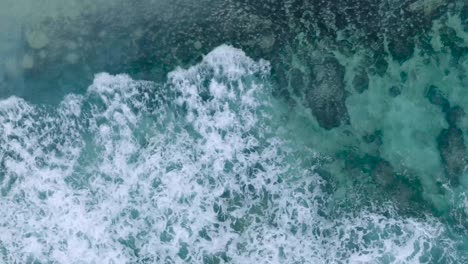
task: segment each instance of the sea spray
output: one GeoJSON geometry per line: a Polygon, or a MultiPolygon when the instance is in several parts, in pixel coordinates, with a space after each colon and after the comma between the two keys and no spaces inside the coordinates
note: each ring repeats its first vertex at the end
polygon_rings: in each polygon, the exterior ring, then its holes
{"type": "Polygon", "coordinates": [[[98,74],[84,95],[67,95],[57,108],[31,104],[19,98],[11,97],[0,102],[1,183],[2,189],[0,208],[4,208],[0,220],[0,238],[6,262],[111,263],[176,263],[189,262],[202,263],[247,262],[270,263],[321,263],[348,260],[356,262],[376,261],[380,263],[399,262],[403,263],[436,261],[450,263],[463,259],[463,252],[456,251],[456,243],[440,221],[431,216],[416,218],[400,215],[391,201],[369,207],[356,204],[353,212],[330,211],[332,201],[327,184],[315,171],[313,164],[318,154],[301,143],[303,135],[282,131],[288,107],[284,102],[272,98],[268,62],[251,60],[240,50],[222,45],[206,55],[201,63],[187,69],[178,69],[169,74],[168,82],[164,84],[133,80],[127,75],[98,74]]]}

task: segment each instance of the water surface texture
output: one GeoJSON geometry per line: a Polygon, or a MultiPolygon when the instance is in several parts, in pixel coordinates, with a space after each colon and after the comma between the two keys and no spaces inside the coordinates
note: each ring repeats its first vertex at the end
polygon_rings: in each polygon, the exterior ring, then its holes
{"type": "Polygon", "coordinates": [[[468,2],[461,0],[345,0],[341,1],[297,0],[130,0],[1,0],[0,5],[0,263],[207,263],[468,263],[468,2]]]}

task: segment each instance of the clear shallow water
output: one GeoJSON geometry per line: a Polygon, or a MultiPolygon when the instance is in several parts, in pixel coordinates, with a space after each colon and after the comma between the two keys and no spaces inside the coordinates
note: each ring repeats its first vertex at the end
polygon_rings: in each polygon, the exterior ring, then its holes
{"type": "MultiPolygon", "coordinates": [[[[364,37],[371,30],[356,23],[329,36],[305,13],[291,15],[295,7],[308,11],[309,6],[303,3],[283,4],[281,9],[239,2],[213,2],[217,20],[232,22],[232,16],[241,21],[255,21],[262,35],[256,35],[248,27],[238,41],[229,26],[212,38],[164,37],[187,26],[175,14],[162,18],[161,10],[177,9],[175,4],[149,0],[144,6],[147,12],[137,5],[132,9],[121,3],[103,11],[110,4],[98,3],[93,7],[77,5],[73,12],[45,13],[54,22],[82,23],[58,29],[57,23],[43,22],[43,17],[12,15],[28,25],[30,18],[36,23],[34,29],[10,30],[19,39],[1,42],[5,45],[2,88],[3,98],[0,102],[0,262],[11,263],[420,263],[463,263],[468,261],[466,143],[468,122],[463,112],[467,105],[467,33],[462,2],[446,7],[433,1],[412,3],[403,10],[421,10],[430,22],[417,24],[415,32],[420,32],[411,53],[402,47],[396,52],[389,32],[382,52],[364,37]],[[157,29],[161,40],[148,47],[143,39],[157,29]],[[143,25],[138,24],[153,16],[174,24],[143,25]],[[131,41],[118,40],[117,32],[136,34],[131,41]],[[108,12],[104,24],[90,23],[103,12],[108,12]],[[289,20],[287,34],[269,24],[278,25],[289,20]],[[154,46],[173,53],[169,55],[154,50],[154,46]],[[92,31],[78,37],[76,29],[92,31]],[[283,21],[280,15],[285,9],[289,15],[283,21]],[[264,14],[268,7],[279,13],[264,14]],[[131,44],[141,50],[123,49],[131,44]],[[118,19],[123,10],[133,10],[118,19]],[[356,36],[344,37],[350,29],[356,36]],[[313,30],[304,29],[308,23],[313,30]]],[[[198,4],[180,1],[182,13],[198,4]]],[[[61,4],[51,1],[45,10],[56,10],[61,4]]],[[[201,25],[212,17],[193,19],[201,25]]],[[[28,3],[17,8],[26,15],[28,3]]]]}

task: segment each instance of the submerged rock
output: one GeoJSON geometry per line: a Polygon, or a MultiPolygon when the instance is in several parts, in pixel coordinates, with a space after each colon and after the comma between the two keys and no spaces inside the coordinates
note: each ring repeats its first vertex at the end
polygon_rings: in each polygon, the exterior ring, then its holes
{"type": "Polygon", "coordinates": [[[401,38],[395,38],[390,41],[388,45],[388,48],[393,58],[401,63],[409,59],[412,55],[414,51],[414,46],[415,46],[414,42],[412,38],[408,36],[405,36],[401,38]]]}
{"type": "Polygon", "coordinates": [[[346,96],[345,89],[344,76],[345,68],[333,57],[325,57],[322,62],[312,66],[312,74],[310,86],[306,93],[306,98],[308,105],[311,109],[320,126],[328,130],[339,126],[343,123],[348,120],[348,114],[345,102],[346,96]]]}
{"type": "Polygon", "coordinates": [[[414,2],[409,5],[409,10],[415,12],[420,12],[427,16],[431,15],[434,12],[439,8],[445,5],[447,1],[441,0],[419,0],[414,2]]]}
{"type": "Polygon", "coordinates": [[[455,58],[459,58],[463,56],[464,54],[468,53],[468,47],[465,46],[464,39],[457,35],[457,33],[453,28],[446,26],[445,26],[440,29],[439,33],[440,35],[440,39],[443,45],[450,50],[452,54],[455,58]]]}
{"type": "Polygon", "coordinates": [[[426,98],[433,104],[440,107],[441,111],[445,113],[445,118],[450,127],[442,130],[437,138],[438,149],[442,160],[445,172],[451,183],[456,185],[459,184],[459,177],[461,177],[467,165],[467,149],[464,140],[463,131],[458,126],[459,121],[465,114],[463,109],[459,106],[450,107],[450,103],[448,100],[436,86],[432,85],[426,90],[426,98]]]}
{"type": "Polygon", "coordinates": [[[438,87],[432,85],[427,88],[425,96],[432,104],[440,107],[443,112],[445,112],[449,109],[450,105],[449,101],[448,101],[438,87]]]}
{"type": "Polygon", "coordinates": [[[437,138],[439,151],[443,162],[446,173],[450,180],[451,184],[459,184],[459,178],[464,171],[467,164],[466,156],[467,154],[467,150],[464,142],[463,131],[455,126],[451,126],[447,129],[443,129],[437,138]]]}
{"type": "Polygon", "coordinates": [[[357,75],[354,76],[352,83],[354,87],[355,90],[360,94],[367,90],[369,86],[369,78],[367,72],[364,70],[360,70],[357,75]]]}
{"type": "Polygon", "coordinates": [[[382,55],[377,58],[374,63],[373,68],[374,73],[382,77],[387,71],[388,67],[388,63],[385,58],[386,57],[382,55]]]}
{"type": "Polygon", "coordinates": [[[304,87],[304,80],[303,73],[298,69],[295,68],[290,71],[290,85],[292,89],[292,91],[296,94],[294,95],[299,95],[299,91],[304,87]]]}
{"type": "Polygon", "coordinates": [[[377,130],[372,133],[362,136],[363,141],[368,144],[376,143],[378,146],[382,145],[382,140],[383,134],[381,130],[377,130]]]}
{"type": "Polygon", "coordinates": [[[395,181],[394,170],[390,163],[382,159],[383,160],[379,160],[375,166],[372,171],[372,174],[376,182],[382,186],[385,187],[391,186],[394,182],[395,181]]]}
{"type": "Polygon", "coordinates": [[[462,117],[466,116],[465,115],[464,109],[459,106],[455,106],[451,108],[450,109],[446,114],[446,119],[450,126],[458,126],[458,124],[462,117]]]}
{"type": "Polygon", "coordinates": [[[463,26],[463,30],[466,32],[468,32],[468,3],[465,3],[465,4],[462,9],[460,13],[460,17],[462,21],[463,26]]]}
{"type": "Polygon", "coordinates": [[[391,97],[396,97],[401,94],[401,88],[397,86],[391,86],[389,89],[389,93],[391,97]]]}
{"type": "Polygon", "coordinates": [[[368,154],[359,155],[359,154],[351,152],[345,152],[339,154],[341,158],[345,158],[345,163],[344,167],[347,174],[354,179],[361,178],[361,179],[372,180],[378,187],[379,196],[384,195],[390,195],[398,205],[400,210],[407,213],[408,209],[415,205],[415,201],[421,201],[423,189],[420,181],[416,178],[407,176],[396,170],[390,162],[381,157],[368,154]],[[366,179],[367,176],[371,178],[366,179]]]}

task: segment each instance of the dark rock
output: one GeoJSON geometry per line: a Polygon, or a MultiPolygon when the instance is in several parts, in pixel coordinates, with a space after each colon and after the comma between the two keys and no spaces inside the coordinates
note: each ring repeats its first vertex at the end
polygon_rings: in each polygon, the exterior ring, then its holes
{"type": "Polygon", "coordinates": [[[312,66],[312,74],[310,87],[306,92],[306,98],[308,105],[311,109],[320,126],[328,130],[339,126],[343,123],[348,120],[348,113],[345,104],[346,97],[344,79],[344,67],[333,57],[325,57],[323,61],[312,66]]]}
{"type": "Polygon", "coordinates": [[[393,86],[389,88],[389,92],[390,96],[395,97],[396,97],[401,94],[401,88],[397,86],[393,86]]]}
{"type": "Polygon", "coordinates": [[[400,74],[400,77],[402,82],[406,82],[408,77],[408,74],[407,73],[402,71],[400,74]]]}
{"type": "Polygon", "coordinates": [[[466,32],[468,32],[468,3],[464,5],[461,11],[460,17],[462,21],[463,29],[466,32]]]}
{"type": "Polygon", "coordinates": [[[273,65],[272,70],[272,75],[276,82],[280,87],[281,91],[283,89],[286,89],[288,86],[288,82],[287,71],[285,70],[287,66],[283,64],[279,64],[281,65],[273,65]]]}
{"type": "Polygon", "coordinates": [[[440,29],[440,38],[443,45],[451,48],[458,43],[463,43],[463,38],[462,40],[459,36],[458,38],[456,31],[454,29],[447,26],[445,26],[440,29]]]}
{"type": "Polygon", "coordinates": [[[415,47],[414,41],[413,39],[407,36],[405,36],[401,38],[395,38],[390,41],[388,45],[388,47],[389,51],[393,58],[401,63],[409,59],[412,55],[414,51],[414,45],[415,47]]]}
{"type": "Polygon", "coordinates": [[[427,88],[425,97],[433,104],[440,107],[444,113],[448,111],[450,107],[450,103],[449,102],[442,93],[439,89],[439,88],[433,85],[432,85],[427,88]]]}
{"type": "Polygon", "coordinates": [[[385,56],[381,56],[377,58],[374,63],[374,72],[380,76],[383,76],[386,72],[388,67],[388,63],[384,57],[385,56]]]}
{"type": "Polygon", "coordinates": [[[372,171],[372,174],[376,182],[380,185],[385,187],[390,186],[394,183],[395,179],[394,174],[395,173],[393,168],[390,163],[382,159],[383,160],[379,160],[375,166],[372,171]]]}
{"type": "Polygon", "coordinates": [[[355,51],[353,46],[350,42],[346,40],[342,40],[337,44],[340,51],[342,53],[346,56],[352,56],[352,55],[355,51]]]}
{"type": "Polygon", "coordinates": [[[299,91],[303,89],[304,87],[304,82],[303,73],[298,69],[295,68],[291,70],[290,75],[290,86],[297,96],[299,92],[299,91]]]}
{"type": "Polygon", "coordinates": [[[464,109],[459,106],[457,106],[450,108],[450,109],[446,114],[446,119],[450,126],[457,126],[461,118],[463,118],[465,115],[464,109]]]}
{"type": "Polygon", "coordinates": [[[289,85],[289,79],[287,75],[287,71],[284,69],[288,69],[289,65],[281,63],[278,63],[273,65],[272,70],[272,75],[275,81],[277,86],[273,90],[273,95],[276,97],[282,98],[287,101],[291,104],[295,104],[291,98],[290,92],[288,87],[289,85]]]}
{"type": "Polygon", "coordinates": [[[447,129],[443,129],[437,138],[438,146],[440,153],[444,166],[446,173],[451,183],[455,185],[459,183],[459,178],[464,171],[467,164],[466,156],[468,152],[464,143],[464,139],[462,130],[454,126],[451,126],[447,129]]]}
{"type": "Polygon", "coordinates": [[[360,94],[367,90],[369,86],[369,78],[367,73],[365,70],[361,70],[355,75],[352,82],[355,90],[360,94]]]}
{"type": "Polygon", "coordinates": [[[452,54],[455,58],[459,58],[463,56],[464,54],[468,53],[468,49],[465,45],[464,40],[458,36],[457,35],[456,31],[452,28],[446,26],[440,29],[440,37],[442,44],[450,50],[452,54]]]}
{"type": "Polygon", "coordinates": [[[391,195],[398,206],[399,211],[406,214],[413,214],[416,212],[410,208],[416,205],[420,206],[425,204],[422,195],[423,191],[421,182],[418,177],[409,177],[396,171],[391,163],[379,157],[374,157],[371,159],[372,163],[372,169],[370,172],[373,179],[382,189],[384,192],[391,195]]]}
{"type": "Polygon", "coordinates": [[[362,137],[364,141],[365,142],[369,144],[374,143],[378,144],[376,145],[381,145],[382,143],[382,137],[383,135],[381,130],[376,130],[375,132],[371,134],[367,134],[362,137]]]}

